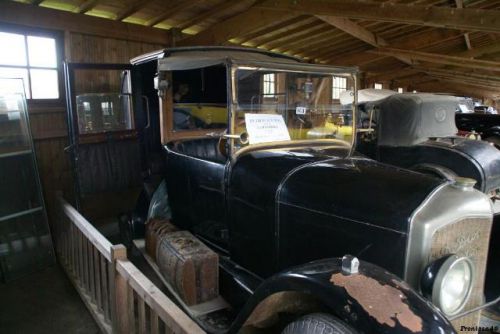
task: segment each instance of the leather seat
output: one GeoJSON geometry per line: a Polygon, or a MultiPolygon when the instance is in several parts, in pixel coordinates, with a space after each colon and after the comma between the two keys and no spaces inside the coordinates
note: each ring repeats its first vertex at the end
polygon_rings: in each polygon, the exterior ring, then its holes
{"type": "Polygon", "coordinates": [[[226,159],[220,152],[218,148],[219,138],[204,138],[202,139],[197,139],[175,142],[173,146],[173,150],[183,154],[205,160],[221,163],[225,163],[226,159]]]}

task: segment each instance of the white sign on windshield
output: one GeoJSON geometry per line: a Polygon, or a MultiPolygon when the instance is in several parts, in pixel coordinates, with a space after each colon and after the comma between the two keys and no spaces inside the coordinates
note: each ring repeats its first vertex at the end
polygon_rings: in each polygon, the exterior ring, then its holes
{"type": "Polygon", "coordinates": [[[291,140],[289,133],[282,115],[272,114],[258,114],[246,113],[245,116],[246,127],[248,134],[250,144],[255,144],[278,141],[286,141],[291,140]]]}

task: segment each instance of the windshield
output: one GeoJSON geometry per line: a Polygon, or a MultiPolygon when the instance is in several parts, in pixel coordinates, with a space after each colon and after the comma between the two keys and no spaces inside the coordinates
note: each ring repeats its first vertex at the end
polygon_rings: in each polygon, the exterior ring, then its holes
{"type": "MultiPolygon", "coordinates": [[[[336,141],[341,140],[352,146],[354,136],[353,119],[355,104],[343,107],[340,103],[339,98],[342,91],[351,90],[355,91],[355,83],[354,76],[350,74],[320,73],[308,73],[278,70],[238,68],[234,71],[233,82],[234,86],[232,116],[232,133],[238,135],[243,133],[248,135],[249,145],[289,141],[336,141]]],[[[242,147],[235,142],[235,149],[242,147]]]]}

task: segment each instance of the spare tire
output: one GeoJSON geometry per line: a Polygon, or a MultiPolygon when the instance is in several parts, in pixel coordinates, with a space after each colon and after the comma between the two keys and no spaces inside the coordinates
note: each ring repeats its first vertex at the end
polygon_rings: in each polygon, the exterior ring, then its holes
{"type": "Polygon", "coordinates": [[[348,325],[332,315],[323,313],[312,313],[304,316],[288,324],[281,333],[284,334],[354,334],[357,332],[348,325]]]}

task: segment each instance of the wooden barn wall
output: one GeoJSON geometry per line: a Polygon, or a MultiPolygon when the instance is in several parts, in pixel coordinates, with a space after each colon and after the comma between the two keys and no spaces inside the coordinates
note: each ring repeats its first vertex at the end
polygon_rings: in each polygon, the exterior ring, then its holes
{"type": "MultiPolygon", "coordinates": [[[[60,105],[45,106],[41,104],[30,104],[29,108],[31,125],[33,133],[39,170],[50,220],[54,216],[55,192],[60,189],[71,200],[73,196],[73,178],[69,154],[64,151],[69,144],[67,134],[67,127],[66,106],[64,102],[60,105]]],[[[146,43],[101,37],[79,33],[66,33],[64,42],[65,54],[65,59],[71,62],[94,63],[128,63],[130,59],[141,54],[162,48],[164,45],[146,43]]]]}

